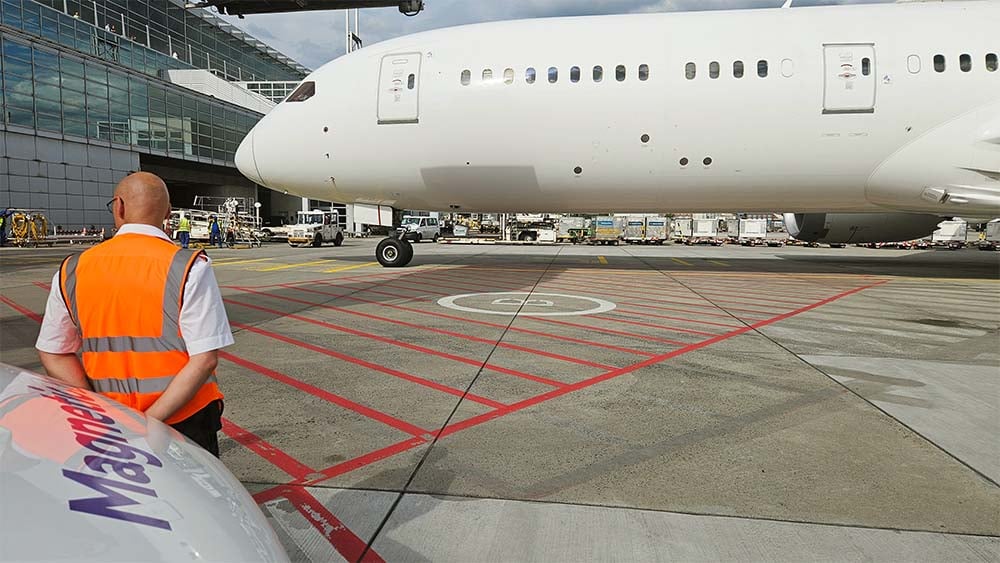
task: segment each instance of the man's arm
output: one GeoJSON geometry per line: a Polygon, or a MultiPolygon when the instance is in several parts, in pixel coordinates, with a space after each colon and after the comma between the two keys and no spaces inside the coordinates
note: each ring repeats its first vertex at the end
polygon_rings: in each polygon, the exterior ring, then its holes
{"type": "Polygon", "coordinates": [[[90,388],[83,365],[76,353],[81,348],[82,342],[79,332],[70,315],[63,300],[59,286],[59,271],[53,277],[40,332],[35,345],[40,359],[48,375],[68,385],[88,389],[90,388]]]}
{"type": "Polygon", "coordinates": [[[38,353],[41,361],[48,375],[68,385],[86,389],[90,389],[84,368],[79,358],[75,353],[56,354],[39,350],[38,353]]]}
{"type": "Polygon", "coordinates": [[[188,403],[192,399],[208,378],[216,367],[218,362],[218,353],[216,349],[190,356],[189,361],[173,379],[163,393],[145,412],[146,416],[163,421],[167,419],[188,403]]]}

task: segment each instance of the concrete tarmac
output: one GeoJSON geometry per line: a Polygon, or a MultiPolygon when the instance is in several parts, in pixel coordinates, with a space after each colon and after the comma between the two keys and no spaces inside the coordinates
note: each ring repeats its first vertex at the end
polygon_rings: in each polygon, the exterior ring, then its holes
{"type": "MultiPolygon", "coordinates": [[[[800,248],[417,245],[412,266],[390,271],[373,263],[374,239],[350,239],[341,247],[291,249],[282,243],[251,250],[210,250],[237,341],[223,352],[218,376],[227,396],[222,459],[254,494],[295,560],[322,561],[832,560],[1000,560],[1000,254],[977,251],[800,248]]],[[[39,370],[32,347],[52,274],[67,249],[0,251],[0,349],[4,362],[39,370]]]]}

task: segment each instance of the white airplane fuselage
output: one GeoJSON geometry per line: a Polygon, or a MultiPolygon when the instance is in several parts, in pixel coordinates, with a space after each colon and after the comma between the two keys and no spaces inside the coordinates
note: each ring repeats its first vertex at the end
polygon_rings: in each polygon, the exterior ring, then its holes
{"type": "Polygon", "coordinates": [[[270,188],[317,199],[390,205],[398,208],[467,211],[564,211],[587,212],[672,211],[914,212],[944,215],[999,215],[1000,203],[1000,38],[1000,2],[975,1],[950,3],[848,6],[538,19],[470,25],[411,35],[370,46],[326,64],[305,79],[315,83],[315,94],[302,102],[283,101],[257,125],[238,150],[237,165],[245,175],[270,188]],[[767,61],[767,77],[758,76],[759,61],[767,61]],[[734,76],[735,62],[742,62],[743,77],[734,76]],[[601,82],[594,81],[595,65],[604,71],[601,82]],[[640,64],[649,70],[645,80],[640,80],[640,64]],[[945,70],[935,69],[940,54],[945,70]],[[559,73],[551,83],[550,67],[559,73]]]}

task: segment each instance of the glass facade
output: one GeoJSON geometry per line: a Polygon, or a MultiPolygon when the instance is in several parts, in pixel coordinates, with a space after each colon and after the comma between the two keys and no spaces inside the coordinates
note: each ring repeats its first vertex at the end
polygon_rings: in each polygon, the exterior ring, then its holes
{"type": "Polygon", "coordinates": [[[86,59],[71,52],[39,44],[26,37],[16,37],[11,33],[2,33],[2,85],[3,122],[10,125],[74,137],[105,140],[141,152],[232,166],[237,146],[261,115],[158,80],[112,67],[99,60],[86,59]]]}
{"type": "MultiPolygon", "coordinates": [[[[4,0],[12,6],[20,4],[26,14],[36,12],[34,6],[43,5],[62,15],[101,31],[115,44],[147,47],[161,56],[174,62],[160,60],[161,68],[195,68],[208,70],[227,80],[301,80],[309,70],[204,9],[184,9],[183,3],[169,0],[40,0],[4,0]],[[184,66],[172,66],[181,62],[184,66]]],[[[43,13],[45,18],[54,19],[53,14],[43,13]]],[[[24,29],[30,33],[44,35],[34,30],[24,29]]]]}
{"type": "Polygon", "coordinates": [[[291,94],[300,83],[296,81],[269,81],[265,82],[240,82],[239,85],[248,90],[262,95],[276,104],[281,102],[291,94]]]}

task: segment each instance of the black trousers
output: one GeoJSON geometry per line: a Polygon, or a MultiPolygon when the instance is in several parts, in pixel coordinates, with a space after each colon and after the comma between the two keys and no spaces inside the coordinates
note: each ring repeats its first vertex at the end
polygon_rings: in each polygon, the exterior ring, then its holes
{"type": "Polygon", "coordinates": [[[222,400],[217,400],[210,403],[193,415],[182,421],[171,425],[176,430],[208,451],[216,457],[220,457],[218,438],[217,433],[222,427],[221,419],[224,406],[222,400]]]}

